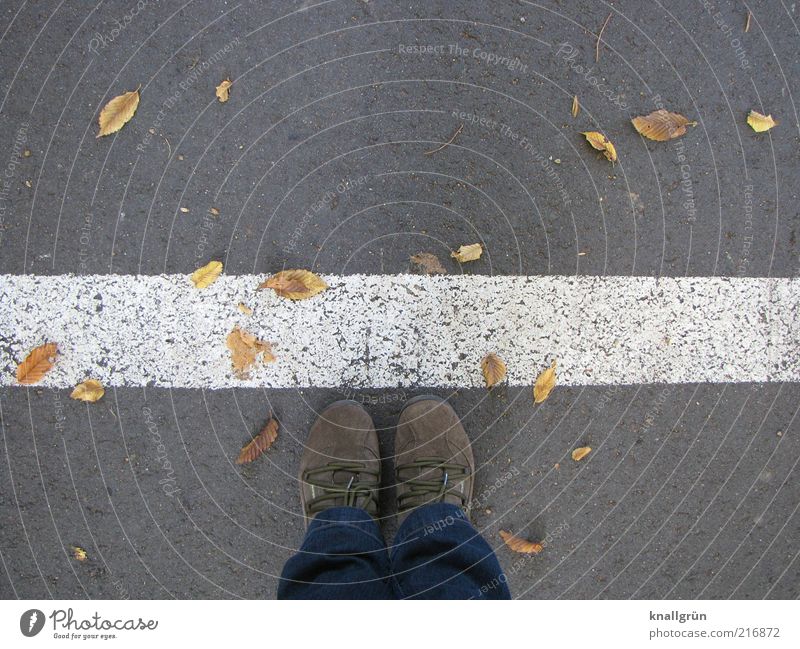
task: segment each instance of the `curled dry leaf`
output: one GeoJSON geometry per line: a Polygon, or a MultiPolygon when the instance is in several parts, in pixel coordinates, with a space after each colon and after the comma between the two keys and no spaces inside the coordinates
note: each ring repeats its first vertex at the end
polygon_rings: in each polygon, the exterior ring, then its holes
{"type": "Polygon", "coordinates": [[[481,360],[481,366],[487,387],[491,387],[501,382],[506,377],[506,366],[502,359],[494,353],[489,353],[481,360]]]}
{"type": "Polygon", "coordinates": [[[603,152],[605,156],[609,161],[614,162],[617,160],[617,154],[614,146],[601,132],[582,132],[581,134],[585,136],[586,140],[590,143],[592,147],[603,152]]]}
{"type": "Polygon", "coordinates": [[[464,245],[460,246],[459,250],[451,253],[451,257],[455,258],[458,262],[462,263],[479,259],[482,254],[482,247],[480,243],[476,243],[474,244],[464,245]]]}
{"type": "Polygon", "coordinates": [[[526,554],[538,554],[543,550],[543,546],[539,543],[534,542],[524,539],[504,530],[500,530],[499,534],[502,539],[508,548],[514,552],[526,554]]]}
{"type": "Polygon", "coordinates": [[[224,79],[216,88],[216,96],[221,103],[227,102],[229,98],[229,92],[233,82],[229,79],[224,79]]]}
{"type": "Polygon", "coordinates": [[[98,119],[99,127],[97,138],[119,131],[133,116],[139,104],[139,94],[138,89],[120,95],[114,98],[105,105],[100,114],[98,119]]]}
{"type": "Polygon", "coordinates": [[[573,117],[577,117],[579,113],[580,109],[580,105],[576,94],[573,98],[572,106],[571,109],[571,113],[573,117]]]}
{"type": "Polygon", "coordinates": [[[298,269],[294,270],[287,270],[277,273],[258,286],[259,289],[272,288],[279,296],[294,300],[300,300],[312,297],[327,289],[328,285],[317,275],[310,271],[298,269]]]}
{"type": "Polygon", "coordinates": [[[218,261],[212,261],[197,270],[190,276],[190,278],[196,288],[201,289],[206,288],[216,281],[223,269],[223,264],[218,261]]]}
{"type": "Polygon", "coordinates": [[[553,359],[551,366],[543,371],[537,378],[533,389],[534,401],[537,405],[547,399],[552,390],[556,384],[556,373],[557,361],[553,359]]]}
{"type": "Polygon", "coordinates": [[[756,111],[751,110],[747,118],[747,122],[755,132],[765,132],[777,125],[777,122],[773,119],[771,115],[764,115],[756,111]]]}
{"type": "Polygon", "coordinates": [[[269,343],[256,339],[255,336],[235,326],[227,337],[226,344],[232,355],[232,364],[235,374],[241,378],[246,378],[250,369],[260,356],[265,364],[275,361],[275,357],[272,353],[272,349],[269,343]]]}
{"type": "Polygon", "coordinates": [[[20,364],[16,367],[16,379],[21,384],[28,385],[37,384],[53,366],[58,351],[56,343],[46,343],[33,349],[20,364]]]}
{"type": "Polygon", "coordinates": [[[634,127],[640,134],[649,139],[657,141],[665,141],[673,139],[686,134],[686,126],[695,126],[698,122],[688,120],[685,116],[667,111],[663,109],[659,109],[645,116],[640,116],[636,117],[631,120],[634,127]]]}
{"type": "Polygon", "coordinates": [[[410,257],[411,262],[418,266],[427,274],[446,274],[447,272],[437,257],[433,253],[422,252],[414,255],[410,257]]]}
{"type": "Polygon", "coordinates": [[[573,460],[577,462],[584,458],[592,451],[592,448],[587,446],[588,447],[583,447],[577,448],[573,450],[571,455],[573,460]]]}
{"type": "Polygon", "coordinates": [[[273,443],[277,437],[278,429],[278,421],[270,415],[270,419],[257,436],[252,439],[248,444],[241,449],[236,461],[237,464],[244,464],[252,462],[265,452],[273,443]]]}
{"type": "Polygon", "coordinates": [[[97,401],[103,397],[105,391],[102,385],[99,381],[92,379],[88,379],[77,385],[73,390],[69,396],[73,399],[92,403],[97,401]]]}
{"type": "Polygon", "coordinates": [[[74,559],[80,562],[86,561],[87,557],[87,553],[83,548],[76,546],[70,546],[71,553],[74,559]]]}
{"type": "Polygon", "coordinates": [[[243,303],[239,303],[237,309],[242,313],[248,316],[252,315],[253,313],[253,309],[249,307],[245,304],[243,303]]]}

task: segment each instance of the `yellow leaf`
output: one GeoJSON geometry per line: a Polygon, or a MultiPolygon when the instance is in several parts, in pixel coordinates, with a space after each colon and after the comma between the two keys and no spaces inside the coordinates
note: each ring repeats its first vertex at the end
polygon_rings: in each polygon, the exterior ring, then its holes
{"type": "Polygon", "coordinates": [[[603,152],[605,156],[609,161],[614,162],[617,160],[617,154],[614,146],[601,132],[582,132],[586,139],[591,145],[594,148],[603,152]]]}
{"type": "Polygon", "coordinates": [[[747,118],[747,122],[755,132],[765,132],[777,125],[777,122],[773,119],[771,115],[764,115],[753,110],[751,110],[747,118]]]}
{"type": "Polygon", "coordinates": [[[327,289],[328,285],[317,275],[310,271],[297,269],[280,271],[258,286],[259,289],[272,288],[279,296],[294,300],[300,300],[312,297],[327,289]]]}
{"type": "Polygon", "coordinates": [[[232,366],[235,373],[239,378],[247,378],[250,369],[260,356],[265,364],[275,361],[275,357],[272,353],[272,348],[269,343],[256,339],[255,336],[235,326],[227,337],[226,344],[232,355],[232,366]]]}
{"type": "Polygon", "coordinates": [[[423,269],[426,274],[446,274],[447,272],[437,257],[431,253],[423,252],[411,256],[410,258],[411,262],[423,269]]]}
{"type": "Polygon", "coordinates": [[[119,131],[133,116],[139,104],[139,94],[138,89],[133,91],[127,92],[114,98],[105,105],[99,116],[99,131],[96,137],[98,138],[119,131]]]}
{"type": "Polygon", "coordinates": [[[278,429],[278,421],[270,415],[270,419],[257,436],[252,439],[246,446],[241,449],[236,461],[237,464],[244,464],[252,462],[265,452],[274,442],[277,437],[278,429]]]}
{"type": "Polygon", "coordinates": [[[535,383],[533,391],[534,397],[534,401],[537,405],[547,399],[550,393],[556,384],[556,373],[557,361],[553,359],[551,366],[540,373],[535,383]]]}
{"type": "Polygon", "coordinates": [[[577,462],[584,458],[592,451],[592,448],[587,446],[588,447],[583,447],[577,448],[573,450],[571,455],[573,460],[577,462]]]}
{"type": "Polygon", "coordinates": [[[223,264],[218,261],[212,261],[197,270],[190,276],[190,278],[196,288],[203,289],[215,282],[220,275],[223,269],[223,264]]]}
{"type": "Polygon", "coordinates": [[[252,315],[253,313],[253,309],[252,309],[243,303],[239,303],[237,309],[242,313],[248,316],[252,315]]]}
{"type": "Polygon", "coordinates": [[[458,262],[462,263],[479,259],[482,254],[482,247],[480,243],[476,243],[474,244],[464,245],[460,246],[459,250],[451,253],[451,257],[455,258],[458,262]]]}
{"type": "Polygon", "coordinates": [[[579,113],[580,109],[580,107],[577,95],[575,95],[573,99],[571,111],[571,113],[573,117],[577,117],[579,113]]]}
{"type": "Polygon", "coordinates": [[[221,103],[227,102],[229,98],[229,90],[232,85],[232,81],[229,79],[224,79],[216,88],[216,95],[218,99],[221,103]]]}
{"type": "Polygon", "coordinates": [[[686,133],[686,125],[696,126],[697,122],[689,120],[681,114],[669,112],[663,109],[659,109],[645,116],[640,116],[636,117],[631,120],[634,127],[640,134],[649,139],[657,141],[667,141],[678,137],[686,133]]]}
{"type": "Polygon", "coordinates": [[[86,551],[82,548],[77,546],[71,546],[70,549],[71,549],[73,558],[78,561],[83,562],[87,559],[87,555],[86,551]]]}
{"type": "Polygon", "coordinates": [[[33,349],[20,364],[16,367],[16,379],[20,384],[31,385],[39,382],[52,367],[55,361],[57,354],[57,343],[47,343],[33,349]]]}
{"type": "Polygon", "coordinates": [[[502,381],[506,375],[506,365],[500,357],[493,353],[489,353],[481,360],[481,366],[487,387],[491,387],[502,381]]]}
{"type": "Polygon", "coordinates": [[[508,548],[514,552],[526,554],[538,554],[543,550],[543,546],[541,544],[529,541],[504,530],[500,530],[499,534],[502,539],[508,548]]]}
{"type": "Polygon", "coordinates": [[[98,401],[104,394],[104,389],[102,385],[98,380],[88,379],[77,385],[70,394],[70,398],[92,403],[98,401]]]}

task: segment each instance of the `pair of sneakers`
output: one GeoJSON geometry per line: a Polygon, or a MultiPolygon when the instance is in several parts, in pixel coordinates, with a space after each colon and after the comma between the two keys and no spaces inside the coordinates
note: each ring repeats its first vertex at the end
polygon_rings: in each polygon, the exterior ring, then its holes
{"type": "MultiPolygon", "coordinates": [[[[469,440],[458,416],[447,402],[435,396],[425,395],[408,400],[399,417],[395,439],[395,467],[398,517],[400,524],[413,509],[422,505],[439,502],[454,504],[469,514],[474,482],[474,460],[469,440]]],[[[301,499],[307,527],[315,515],[331,507],[347,506],[363,508],[376,519],[380,516],[379,493],[381,486],[381,462],[378,438],[372,419],[365,409],[355,401],[336,401],[322,411],[311,429],[300,467],[301,499]]]]}

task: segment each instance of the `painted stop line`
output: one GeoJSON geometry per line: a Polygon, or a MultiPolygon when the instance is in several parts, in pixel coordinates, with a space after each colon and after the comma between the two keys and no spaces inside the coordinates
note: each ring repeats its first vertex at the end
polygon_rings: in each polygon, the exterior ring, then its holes
{"type": "Polygon", "coordinates": [[[307,301],[291,302],[269,290],[255,291],[265,275],[223,276],[206,290],[194,289],[187,275],[5,276],[0,276],[0,384],[15,385],[14,367],[34,347],[47,341],[59,343],[60,356],[41,385],[68,388],[89,377],[109,386],[154,386],[215,389],[239,386],[384,388],[393,386],[470,387],[483,386],[480,359],[493,351],[505,360],[511,385],[530,385],[552,358],[557,359],[559,385],[725,382],[800,381],[800,279],[517,276],[452,276],[374,275],[324,276],[331,289],[307,301]],[[225,337],[236,325],[273,344],[277,362],[256,366],[246,381],[233,374],[225,337]],[[240,302],[254,310],[249,316],[237,309],[240,302]]]}

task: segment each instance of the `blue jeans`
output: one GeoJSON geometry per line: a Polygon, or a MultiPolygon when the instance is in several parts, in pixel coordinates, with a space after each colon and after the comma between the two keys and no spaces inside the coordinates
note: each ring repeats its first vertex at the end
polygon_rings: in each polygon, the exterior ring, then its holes
{"type": "Polygon", "coordinates": [[[278,599],[511,599],[505,577],[492,549],[470,523],[461,509],[451,504],[437,503],[420,507],[411,512],[398,530],[390,557],[378,524],[365,510],[351,507],[335,507],[320,513],[312,520],[299,552],[285,564],[278,587],[278,599]]]}

